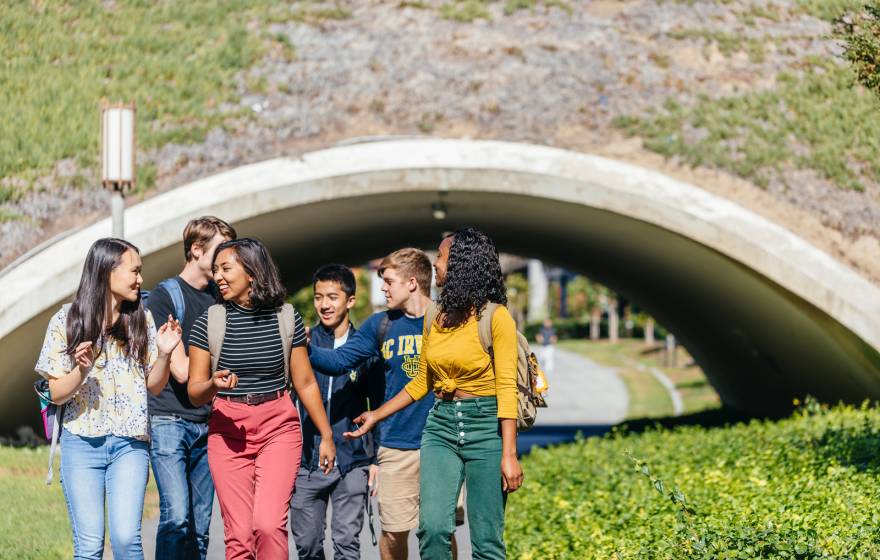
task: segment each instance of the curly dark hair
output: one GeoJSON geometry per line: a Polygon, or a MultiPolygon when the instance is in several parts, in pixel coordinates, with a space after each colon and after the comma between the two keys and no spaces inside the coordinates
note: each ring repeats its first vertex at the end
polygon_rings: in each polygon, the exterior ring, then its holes
{"type": "Polygon", "coordinates": [[[457,229],[451,236],[453,240],[449,252],[445,282],[439,297],[439,309],[444,327],[455,327],[466,323],[473,312],[479,319],[488,302],[507,305],[506,289],[501,271],[498,252],[493,240],[482,232],[470,227],[457,229]]]}

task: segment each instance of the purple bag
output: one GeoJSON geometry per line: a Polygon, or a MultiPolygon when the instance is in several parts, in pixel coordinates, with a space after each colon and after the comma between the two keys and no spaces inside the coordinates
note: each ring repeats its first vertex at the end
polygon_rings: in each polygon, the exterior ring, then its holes
{"type": "Polygon", "coordinates": [[[51,484],[53,477],[54,458],[62,426],[62,422],[64,405],[58,405],[52,401],[47,379],[40,379],[34,383],[34,387],[39,399],[45,434],[47,439],[51,442],[48,467],[48,472],[46,482],[47,485],[51,484]]]}

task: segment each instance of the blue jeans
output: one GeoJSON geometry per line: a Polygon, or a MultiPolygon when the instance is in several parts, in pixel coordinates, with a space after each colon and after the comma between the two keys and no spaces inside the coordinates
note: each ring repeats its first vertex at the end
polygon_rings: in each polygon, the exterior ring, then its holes
{"type": "Polygon", "coordinates": [[[61,480],[67,503],[74,541],[74,558],[100,560],[103,556],[105,525],[105,499],[107,504],[111,546],[114,558],[118,560],[143,559],[141,532],[141,522],[148,471],[149,454],[147,442],[119,436],[83,437],[64,430],[61,435],[61,480]]]}
{"type": "Polygon", "coordinates": [[[195,422],[172,416],[151,416],[151,461],[160,496],[160,516],[156,546],[156,557],[165,560],[206,558],[209,541],[209,532],[214,495],[214,489],[207,457],[207,424],[195,422]]]}

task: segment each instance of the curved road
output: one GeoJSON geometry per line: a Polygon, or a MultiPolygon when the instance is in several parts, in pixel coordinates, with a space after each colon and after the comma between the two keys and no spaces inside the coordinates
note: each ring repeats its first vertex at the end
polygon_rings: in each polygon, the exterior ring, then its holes
{"type": "MultiPolygon", "coordinates": [[[[548,372],[550,388],[547,398],[550,407],[540,411],[536,427],[520,436],[520,451],[526,451],[533,445],[542,445],[570,440],[578,430],[586,434],[601,433],[625,419],[629,402],[627,390],[614,368],[605,367],[577,354],[557,349],[555,372],[548,372]]],[[[222,521],[216,499],[211,529],[211,542],[208,556],[209,560],[220,560],[224,559],[222,521]]],[[[151,519],[144,522],[143,533],[145,558],[153,558],[158,519],[151,519]]],[[[467,560],[472,557],[468,531],[466,525],[457,530],[456,534],[459,544],[459,560],[467,560]]],[[[371,544],[369,530],[365,527],[361,535],[361,557],[366,560],[379,559],[378,549],[371,544]]],[[[410,537],[410,559],[418,559],[418,545],[414,530],[410,537]]],[[[328,559],[333,557],[329,530],[325,542],[325,554],[328,559]]],[[[374,504],[377,534],[379,530],[378,511],[374,504]]],[[[290,538],[291,558],[295,558],[295,546],[290,538]]]]}

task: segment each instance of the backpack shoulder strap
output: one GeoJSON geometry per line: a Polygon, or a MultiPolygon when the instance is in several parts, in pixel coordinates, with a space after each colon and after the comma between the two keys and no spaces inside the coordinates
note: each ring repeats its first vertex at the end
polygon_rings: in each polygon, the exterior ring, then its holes
{"type": "Polygon", "coordinates": [[[478,323],[479,338],[484,350],[492,357],[493,354],[492,320],[496,310],[501,306],[496,303],[488,302],[478,323]]]}
{"type": "Polygon", "coordinates": [[[217,370],[218,364],[226,329],[226,308],[225,304],[216,304],[209,307],[207,325],[208,342],[211,359],[211,373],[217,370]]]}
{"type": "Polygon", "coordinates": [[[289,386],[291,384],[290,371],[290,358],[295,327],[295,315],[294,310],[291,304],[285,302],[277,311],[279,330],[282,340],[282,346],[284,355],[285,379],[289,386]]]}
{"type": "MultiPolygon", "coordinates": [[[[64,414],[65,404],[60,405],[55,405],[54,416],[54,426],[51,437],[46,484],[50,485],[53,479],[54,471],[54,459],[59,442],[60,433],[62,426],[64,414]]],[[[71,303],[62,304],[62,310],[65,316],[65,321],[71,307],[71,303]]]]}
{"type": "Polygon", "coordinates": [[[376,340],[376,344],[377,348],[381,349],[383,345],[389,329],[390,327],[390,317],[388,311],[384,311],[379,326],[377,330],[376,340]]]}
{"type": "Polygon", "coordinates": [[[424,323],[427,329],[428,333],[430,333],[430,329],[433,324],[436,320],[439,313],[439,307],[434,301],[430,301],[426,310],[424,318],[424,323]]]}
{"type": "Polygon", "coordinates": [[[185,306],[185,301],[178,280],[175,278],[169,278],[164,280],[157,285],[157,288],[163,288],[169,295],[172,301],[175,313],[175,319],[181,322],[184,320],[185,306]]]}
{"type": "Polygon", "coordinates": [[[62,428],[64,405],[56,405],[54,415],[54,428],[52,432],[49,457],[48,462],[48,469],[46,481],[46,485],[50,485],[53,479],[54,469],[54,459],[58,445],[60,432],[62,428]]]}

